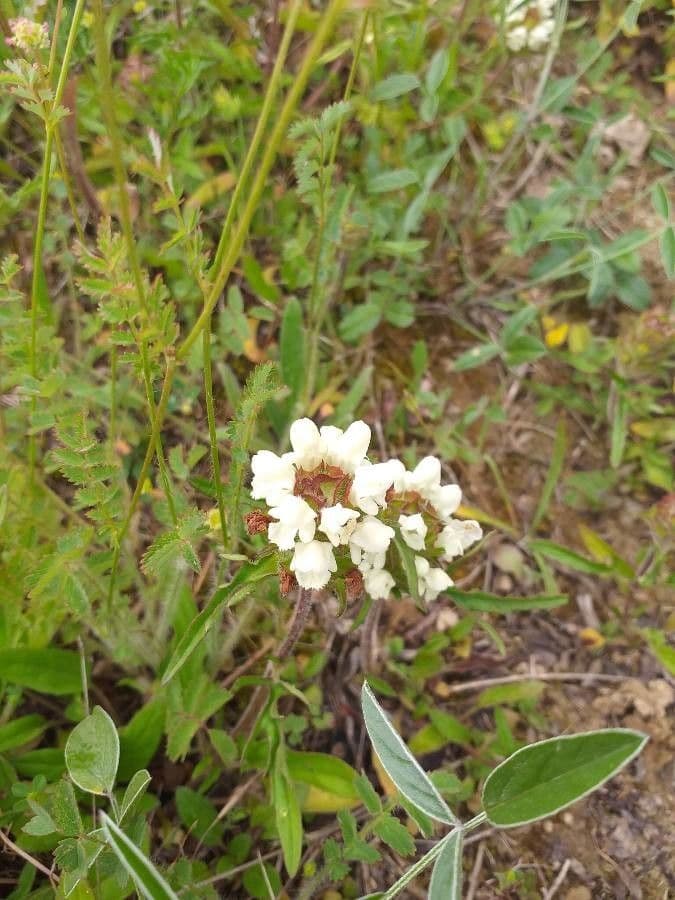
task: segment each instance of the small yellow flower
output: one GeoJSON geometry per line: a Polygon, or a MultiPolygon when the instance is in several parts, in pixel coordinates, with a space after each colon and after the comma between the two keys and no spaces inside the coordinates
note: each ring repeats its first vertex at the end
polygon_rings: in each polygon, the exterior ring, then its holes
{"type": "Polygon", "coordinates": [[[545,343],[550,348],[558,347],[563,345],[567,339],[569,331],[569,323],[563,322],[545,332],[545,343]]]}
{"type": "Polygon", "coordinates": [[[132,9],[134,13],[139,14],[145,11],[147,7],[147,2],[144,0],[137,0],[133,5],[132,9]]]}
{"type": "Polygon", "coordinates": [[[91,28],[94,22],[94,18],[93,13],[89,11],[85,11],[82,16],[81,20],[83,27],[87,28],[87,29],[91,28]]]}
{"type": "Polygon", "coordinates": [[[207,526],[211,531],[217,531],[221,529],[221,524],[220,515],[218,507],[214,507],[206,513],[205,521],[207,526]]]}

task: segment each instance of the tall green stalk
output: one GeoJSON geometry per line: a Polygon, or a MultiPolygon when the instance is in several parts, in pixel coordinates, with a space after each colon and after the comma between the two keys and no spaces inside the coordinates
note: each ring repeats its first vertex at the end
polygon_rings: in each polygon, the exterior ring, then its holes
{"type": "Polygon", "coordinates": [[[209,296],[197,320],[178,350],[177,354],[179,361],[183,361],[205,327],[244,245],[252,219],[259,205],[269,173],[274,163],[280,145],[286,133],[288,126],[305,89],[312,70],[344,6],[345,0],[330,0],[287,96],[268,140],[239,221],[225,252],[219,270],[215,275],[209,296]]]}
{"type": "MultiPolygon", "coordinates": [[[[272,112],[281,83],[283,70],[303,0],[293,0],[275,62],[256,126],[237,180],[222,230],[211,270],[217,274],[222,266],[224,256],[230,239],[240,199],[245,189],[272,112]]],[[[212,465],[221,526],[221,531],[224,549],[228,551],[227,540],[228,531],[225,514],[224,494],[221,479],[219,450],[217,442],[211,359],[211,313],[203,329],[203,372],[212,465]]],[[[207,295],[204,302],[208,302],[207,295]]]]}
{"type": "MultiPolygon", "coordinates": [[[[313,396],[319,364],[319,343],[321,328],[327,309],[327,301],[319,302],[319,285],[321,266],[323,256],[326,219],[326,200],[331,188],[333,169],[337,153],[341,131],[341,119],[336,127],[328,162],[328,180],[326,185],[320,187],[319,208],[319,215],[313,271],[308,304],[308,352],[307,371],[301,400],[302,412],[306,411],[313,396]]],[[[355,42],[352,63],[342,99],[346,102],[351,96],[369,19],[369,13],[364,12],[355,42]]]]}
{"type": "MultiPolygon", "coordinates": [[[[85,0],[77,0],[72,19],[51,107],[45,121],[45,144],[40,196],[33,254],[33,265],[31,289],[31,306],[30,347],[29,358],[31,375],[35,380],[38,374],[37,353],[38,305],[42,268],[42,258],[51,173],[51,164],[55,129],[57,125],[52,114],[60,105],[66,85],[69,67],[77,33],[85,4],[85,0]]],[[[29,441],[29,467],[31,484],[34,479],[36,456],[36,437],[31,434],[29,441]]],[[[55,29],[50,52],[50,74],[54,66],[58,29],[55,29]]],[[[35,413],[37,406],[37,400],[34,396],[31,402],[31,414],[35,413]]],[[[60,24],[60,8],[59,6],[57,24],[60,24]]]]}
{"type": "MultiPolygon", "coordinates": [[[[122,141],[115,113],[110,62],[105,29],[105,16],[102,0],[93,0],[94,30],[99,87],[103,112],[110,141],[113,167],[117,190],[121,225],[128,259],[140,309],[144,317],[148,318],[148,307],[142,271],[134,236],[129,197],[126,187],[127,174],[123,158],[122,141]]],[[[171,517],[175,525],[177,517],[170,476],[164,454],[160,428],[154,427],[157,414],[146,340],[130,325],[139,348],[141,365],[152,429],[155,452],[171,517]]]]}

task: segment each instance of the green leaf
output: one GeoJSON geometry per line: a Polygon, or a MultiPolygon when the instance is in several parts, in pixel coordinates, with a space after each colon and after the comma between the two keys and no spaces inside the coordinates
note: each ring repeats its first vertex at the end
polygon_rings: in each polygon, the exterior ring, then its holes
{"type": "Polygon", "coordinates": [[[340,336],[346,341],[351,342],[357,341],[359,338],[375,329],[380,323],[382,316],[382,311],[379,305],[370,302],[366,302],[356,306],[347,313],[340,322],[339,327],[340,336]]]}
{"type": "Polygon", "coordinates": [[[198,645],[204,638],[214,623],[222,607],[226,605],[233,605],[248,594],[252,585],[277,572],[277,564],[276,554],[262,557],[255,562],[242,566],[228,585],[218,589],[204,608],[193,620],[180,638],[172,654],[162,679],[162,684],[167,684],[183,666],[198,645]]]}
{"type": "Polygon", "coordinates": [[[652,629],[648,628],[643,630],[643,633],[653,654],[670,675],[675,676],[675,648],[668,643],[664,632],[658,629],[652,629]]]}
{"type": "Polygon", "coordinates": [[[500,350],[499,346],[494,343],[489,343],[474,347],[462,354],[454,361],[453,368],[456,372],[468,370],[482,365],[499,354],[500,350]]]}
{"type": "Polygon", "coordinates": [[[333,795],[358,802],[360,796],[355,785],[358,774],[348,763],[338,757],[326,753],[298,751],[286,749],[286,762],[288,775],[294,781],[312,785],[333,795]]]}
{"type": "Polygon", "coordinates": [[[544,343],[537,337],[533,335],[523,334],[511,340],[505,354],[505,361],[508,366],[518,366],[526,363],[535,361],[543,356],[547,353],[547,349],[544,343]]]}
{"type": "Polygon", "coordinates": [[[129,838],[105,813],[101,812],[100,815],[105,838],[123,867],[133,879],[138,890],[146,900],[178,900],[177,896],[163,877],[148,858],[141,852],[129,838]]]}
{"type": "Polygon", "coordinates": [[[392,74],[375,85],[371,94],[371,101],[378,102],[394,99],[404,95],[420,87],[420,82],[418,77],[411,73],[392,74]]]}
{"type": "Polygon", "coordinates": [[[527,545],[531,550],[575,570],[588,574],[606,575],[612,573],[611,567],[587,559],[574,552],[551,541],[543,540],[530,540],[527,545]]]}
{"type": "Polygon", "coordinates": [[[411,835],[398,819],[392,816],[387,816],[378,820],[375,824],[373,828],[374,833],[385,843],[401,856],[409,856],[415,854],[415,843],[411,835]]]}
{"type": "Polygon", "coordinates": [[[496,685],[481,692],[476,701],[476,705],[478,709],[499,705],[514,705],[524,702],[529,702],[537,700],[543,691],[545,686],[543,682],[532,680],[511,684],[496,685]]]}
{"type": "Polygon", "coordinates": [[[295,875],[299,867],[302,851],[302,840],[303,836],[301,812],[294,785],[289,776],[286,766],[284,755],[284,747],[281,743],[275,755],[275,760],[271,775],[271,796],[277,829],[282,847],[285,867],[291,877],[295,875]]]}
{"type": "Polygon", "coordinates": [[[415,553],[397,533],[394,539],[394,543],[399,556],[406,579],[408,588],[411,597],[415,602],[419,607],[421,603],[417,572],[415,564],[415,553]]]}
{"type": "Polygon", "coordinates": [[[447,48],[442,48],[434,53],[428,67],[425,78],[425,87],[429,94],[435,94],[442,83],[449,69],[450,57],[449,52],[447,48]]]}
{"type": "Polygon", "coordinates": [[[146,790],[151,780],[151,777],[148,771],[143,769],[135,773],[129,782],[123,797],[120,809],[120,822],[123,822],[128,815],[134,810],[135,806],[146,790]]]}
{"type": "Polygon", "coordinates": [[[366,682],[364,682],[361,694],[361,701],[364,720],[370,739],[383,767],[401,794],[426,814],[437,820],[451,824],[456,824],[457,820],[439,793],[394,728],[385,712],[380,706],[366,682]]]}
{"type": "Polygon", "coordinates": [[[91,713],[74,728],[67,741],[65,749],[65,760],[69,775],[75,784],[83,790],[98,795],[109,794],[114,787],[119,761],[120,746],[116,728],[110,716],[100,706],[96,706],[91,713]]]}
{"type": "Polygon", "coordinates": [[[143,706],[136,712],[128,723],[119,729],[120,747],[120,761],[118,775],[118,780],[125,783],[134,773],[148,766],[158,749],[164,732],[166,719],[166,702],[164,697],[155,697],[143,706]]]}
{"type": "Polygon", "coordinates": [[[406,168],[402,168],[381,173],[371,178],[367,185],[368,193],[384,193],[390,191],[402,189],[418,182],[418,176],[412,169],[406,168]]]}
{"type": "Polygon", "coordinates": [[[653,186],[651,194],[652,200],[652,204],[657,214],[660,216],[668,223],[670,219],[671,212],[670,203],[670,199],[662,183],[657,181],[653,186]]]}
{"type": "Polygon", "coordinates": [[[462,872],[463,830],[460,828],[453,832],[445,839],[443,848],[435,863],[431,878],[428,896],[428,900],[462,900],[462,872]]]}
{"type": "Polygon", "coordinates": [[[558,423],[549,467],[536,510],[531,523],[531,531],[535,531],[545,515],[548,509],[553,492],[559,481],[563,469],[565,456],[567,448],[567,430],[564,418],[560,418],[558,423]]]}
{"type": "Polygon", "coordinates": [[[499,827],[513,827],[533,822],[558,812],[590,793],[615,775],[642,750],[648,739],[647,735],[628,729],[609,729],[549,739],[520,749],[489,774],[484,786],[482,796],[483,808],[490,822],[499,827]]]}
{"type": "Polygon", "coordinates": [[[78,653],[72,651],[49,648],[40,649],[28,648],[11,648],[0,650],[0,678],[8,682],[43,693],[55,695],[78,694],[82,688],[82,681],[80,657],[78,653]]]}
{"type": "Polygon", "coordinates": [[[19,747],[34,740],[41,735],[47,726],[47,722],[41,715],[32,714],[17,718],[0,727],[0,753],[19,747]]]}
{"type": "Polygon", "coordinates": [[[281,324],[280,339],[280,366],[283,381],[291,391],[293,397],[297,397],[302,389],[306,373],[304,325],[302,307],[298,299],[294,297],[287,301],[281,324]]]}
{"type": "Polygon", "coordinates": [[[207,847],[216,846],[221,842],[224,829],[223,822],[217,822],[217,810],[208,798],[184,785],[178,787],[175,794],[176,806],[181,822],[185,828],[207,847]]]}
{"type": "Polygon", "coordinates": [[[568,601],[568,597],[556,595],[552,596],[512,597],[495,595],[479,591],[465,592],[450,587],[445,593],[460,607],[475,611],[505,614],[520,611],[527,611],[556,608],[565,605],[568,601]]]}
{"type": "Polygon", "coordinates": [[[663,230],[660,240],[660,244],[661,256],[664,269],[668,278],[671,279],[675,278],[675,227],[669,226],[663,230]]]}

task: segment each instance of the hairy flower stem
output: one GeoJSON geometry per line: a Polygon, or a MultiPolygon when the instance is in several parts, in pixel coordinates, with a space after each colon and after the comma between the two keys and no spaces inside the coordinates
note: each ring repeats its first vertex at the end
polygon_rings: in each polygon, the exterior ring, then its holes
{"type": "MultiPolygon", "coordinates": [[[[42,257],[51,173],[51,165],[56,123],[48,117],[45,126],[45,147],[38,215],[33,252],[33,269],[32,273],[30,317],[31,321],[30,334],[30,372],[33,379],[37,379],[38,370],[37,359],[37,342],[38,306],[42,272],[42,257]]],[[[77,0],[74,11],[50,111],[56,110],[60,105],[66,85],[69,66],[79,25],[85,5],[85,0],[77,0]]],[[[35,467],[37,452],[35,435],[31,434],[29,438],[29,468],[31,485],[34,480],[35,467]]],[[[50,72],[53,67],[57,34],[55,30],[50,55],[50,72]]],[[[33,397],[31,404],[31,414],[35,413],[37,406],[37,398],[33,397]]]]}
{"type": "MultiPolygon", "coordinates": [[[[286,636],[274,654],[274,660],[278,663],[283,663],[290,655],[301,635],[307,623],[316,593],[315,591],[298,588],[295,606],[288,627],[286,636]]],[[[270,689],[267,685],[260,685],[254,691],[245,710],[233,729],[233,735],[245,734],[251,734],[259,717],[265,706],[269,697],[270,689]]],[[[271,659],[266,666],[264,674],[265,678],[272,678],[274,671],[274,663],[271,659]]]]}
{"type": "Polygon", "coordinates": [[[373,600],[361,629],[360,646],[361,663],[363,672],[366,673],[374,671],[377,661],[377,630],[382,607],[382,603],[381,599],[373,600]]]}

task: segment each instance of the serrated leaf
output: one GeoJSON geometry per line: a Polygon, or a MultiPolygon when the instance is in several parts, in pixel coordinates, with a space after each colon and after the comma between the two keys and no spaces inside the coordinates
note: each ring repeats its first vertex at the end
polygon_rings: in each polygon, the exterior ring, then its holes
{"type": "Polygon", "coordinates": [[[422,811],[437,820],[451,824],[457,824],[457,820],[435,787],[396,731],[365,681],[361,693],[361,701],[365,724],[374,749],[388,775],[396,786],[399,792],[422,811]]]}
{"type": "Polygon", "coordinates": [[[514,827],[539,820],[562,810],[590,793],[615,775],[642,750],[649,737],[639,732],[627,729],[609,729],[600,731],[549,739],[520,749],[492,771],[486,780],[482,794],[483,808],[491,824],[500,827],[514,827]]]}
{"type": "Polygon", "coordinates": [[[415,853],[415,843],[411,835],[403,825],[394,816],[387,816],[378,820],[373,827],[374,833],[385,843],[397,853],[403,856],[409,856],[415,853]]]}
{"type": "Polygon", "coordinates": [[[100,813],[104,836],[122,866],[133,879],[138,890],[146,900],[178,900],[178,898],[164,878],[152,863],[131,840],[104,812],[100,813]]]}
{"type": "Polygon", "coordinates": [[[98,795],[109,794],[114,787],[119,761],[119,740],[116,728],[110,716],[100,706],[96,706],[91,713],[74,728],[67,741],[65,749],[65,759],[68,773],[75,784],[83,790],[98,795]]]}
{"type": "Polygon", "coordinates": [[[428,900],[462,900],[462,872],[463,829],[460,828],[455,831],[445,840],[443,848],[435,863],[431,878],[428,896],[428,900]]]}

